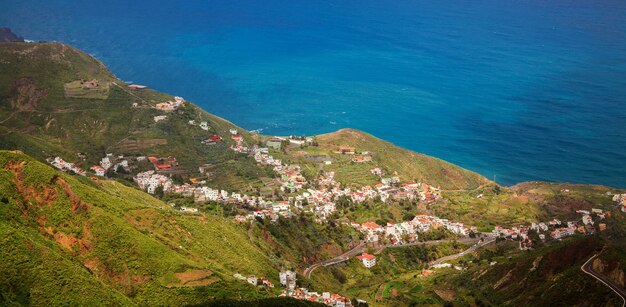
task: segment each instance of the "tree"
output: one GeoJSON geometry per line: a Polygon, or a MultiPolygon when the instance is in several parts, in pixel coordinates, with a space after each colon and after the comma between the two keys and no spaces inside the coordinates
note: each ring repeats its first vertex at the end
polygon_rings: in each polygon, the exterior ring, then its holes
{"type": "Polygon", "coordinates": [[[493,189],[493,192],[497,195],[499,195],[501,192],[501,188],[500,186],[496,184],[493,189]]]}
{"type": "Polygon", "coordinates": [[[155,194],[154,192],[155,197],[159,198],[159,199],[163,198],[164,194],[164,191],[163,186],[158,186],[155,190],[155,194]]]}

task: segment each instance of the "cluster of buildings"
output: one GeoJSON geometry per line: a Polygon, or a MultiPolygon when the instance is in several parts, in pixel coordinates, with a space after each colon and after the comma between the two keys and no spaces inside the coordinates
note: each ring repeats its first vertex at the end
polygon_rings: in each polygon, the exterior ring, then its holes
{"type": "MultiPolygon", "coordinates": [[[[99,161],[98,165],[94,165],[89,168],[91,172],[97,176],[105,176],[106,172],[111,169],[116,172],[121,169],[127,172],[130,172],[131,168],[129,161],[124,155],[114,155],[109,153],[99,161]]],[[[59,157],[49,158],[46,160],[56,168],[63,170],[70,171],[83,176],[87,176],[87,172],[79,167],[74,163],[70,163],[65,161],[59,157]]],[[[78,153],[77,155],[84,160],[87,157],[82,153],[78,153]]],[[[147,158],[143,156],[136,157],[137,161],[141,161],[147,158]]]]}
{"type": "Polygon", "coordinates": [[[377,242],[386,238],[393,244],[398,245],[417,241],[419,232],[424,232],[442,227],[451,232],[461,236],[467,236],[471,231],[478,232],[475,227],[466,228],[463,223],[455,222],[433,216],[423,215],[417,215],[410,221],[399,223],[393,223],[389,222],[384,227],[374,222],[366,222],[362,224],[355,223],[351,223],[352,226],[365,235],[367,242],[377,242]]]}
{"type": "Polygon", "coordinates": [[[322,303],[328,306],[342,307],[347,306],[351,306],[350,300],[337,294],[328,292],[319,293],[310,291],[305,288],[297,288],[296,285],[297,278],[295,272],[287,270],[279,272],[279,279],[282,286],[285,287],[280,296],[286,296],[301,300],[309,300],[307,301],[322,303]]]}
{"type": "Polygon", "coordinates": [[[563,221],[556,219],[546,222],[534,223],[517,227],[507,228],[496,226],[493,232],[495,236],[519,241],[519,249],[524,250],[532,248],[533,242],[529,237],[529,232],[532,231],[536,232],[540,240],[545,241],[548,236],[553,239],[557,240],[577,234],[592,234],[598,231],[602,231],[606,229],[606,224],[602,222],[606,217],[610,217],[610,212],[605,212],[601,209],[594,208],[590,210],[577,210],[576,212],[582,216],[579,220],[563,222],[563,221]]]}
{"type": "Polygon", "coordinates": [[[620,209],[622,212],[626,212],[626,194],[617,194],[613,196],[612,200],[616,202],[617,202],[620,207],[620,209]]]}
{"type": "Polygon", "coordinates": [[[109,169],[111,169],[116,172],[121,168],[128,172],[130,170],[129,161],[122,155],[114,156],[110,153],[104,157],[100,160],[99,165],[95,165],[90,167],[90,171],[91,170],[98,176],[104,176],[109,169]]]}
{"type": "Polygon", "coordinates": [[[65,161],[61,158],[57,156],[58,157],[52,158],[48,158],[47,160],[51,165],[60,170],[64,170],[74,172],[74,173],[79,175],[84,176],[86,175],[86,171],[85,171],[79,167],[74,163],[67,162],[65,161]]]}
{"type": "Polygon", "coordinates": [[[280,175],[281,190],[291,192],[295,192],[303,188],[307,181],[301,173],[300,165],[292,165],[283,163],[280,159],[276,159],[267,152],[269,152],[268,148],[261,148],[257,146],[253,146],[251,152],[256,162],[262,165],[266,165],[273,166],[273,170],[279,177],[280,175]]]}
{"type": "Polygon", "coordinates": [[[282,291],[280,295],[282,297],[290,297],[301,300],[306,300],[311,302],[315,302],[325,304],[326,306],[341,307],[351,307],[352,305],[351,300],[340,295],[335,293],[325,292],[321,293],[309,291],[308,289],[304,288],[298,288],[300,289],[291,290],[287,289],[282,291]]]}
{"type": "MultiPolygon", "coordinates": [[[[407,199],[411,200],[434,201],[440,197],[439,189],[430,186],[424,183],[411,182],[400,185],[399,177],[381,178],[381,182],[374,187],[368,186],[355,190],[348,188],[340,188],[340,184],[335,181],[333,171],[321,175],[316,183],[317,189],[310,188],[298,195],[290,197],[285,204],[264,201],[261,197],[252,197],[233,194],[230,198],[234,201],[261,209],[250,212],[245,216],[237,216],[236,220],[242,222],[258,216],[274,217],[277,215],[292,216],[291,209],[308,210],[317,216],[316,221],[322,223],[335,211],[335,201],[342,196],[347,196],[354,202],[361,202],[378,197],[383,201],[390,199],[397,200],[407,199]],[[305,208],[306,203],[309,207],[305,208]]],[[[236,143],[231,149],[238,152],[251,154],[258,164],[272,166],[274,171],[279,177],[280,189],[285,192],[294,193],[303,189],[308,183],[302,173],[299,165],[286,164],[269,154],[269,148],[279,149],[286,143],[295,146],[302,146],[313,142],[313,138],[297,137],[292,136],[288,138],[275,137],[266,141],[266,147],[253,146],[249,148],[245,146],[244,138],[234,129],[230,129],[231,137],[236,143]]],[[[342,154],[353,155],[356,151],[355,147],[342,146],[336,151],[342,154]]],[[[229,201],[226,197],[216,198],[206,194],[205,200],[220,201],[229,201]]],[[[222,139],[218,136],[214,136],[203,142],[212,143],[222,139]]],[[[383,173],[380,167],[371,171],[382,177],[383,173]]],[[[195,192],[197,202],[202,200],[202,193],[195,192]]],[[[371,155],[366,152],[357,157],[368,157],[371,161],[371,155]]],[[[208,189],[204,192],[215,194],[208,189]]]]}
{"type": "Polygon", "coordinates": [[[172,180],[168,177],[164,175],[156,173],[153,169],[148,171],[138,173],[133,179],[140,189],[144,190],[150,194],[155,194],[157,189],[162,186],[164,191],[168,191],[173,184],[172,180]]]}
{"type": "MultiPolygon", "coordinates": [[[[352,306],[350,300],[335,293],[325,292],[321,293],[310,291],[305,288],[298,288],[296,283],[297,281],[296,272],[288,270],[284,270],[279,273],[279,278],[280,284],[285,288],[281,292],[280,297],[290,297],[301,300],[305,300],[324,304],[328,306],[339,307],[347,307],[352,306]]],[[[238,273],[233,275],[237,279],[247,282],[254,286],[263,287],[274,288],[273,283],[266,278],[253,275],[245,276],[238,273]]]]}
{"type": "Polygon", "coordinates": [[[244,139],[242,135],[238,134],[238,131],[235,129],[230,129],[231,137],[231,138],[235,143],[235,145],[232,145],[231,148],[233,151],[241,153],[249,153],[250,149],[245,145],[244,139]]]}
{"type": "Polygon", "coordinates": [[[177,109],[183,105],[185,101],[182,97],[176,96],[173,101],[169,101],[156,104],[155,108],[159,110],[167,112],[171,112],[177,109]]]}
{"type": "Polygon", "coordinates": [[[263,277],[259,277],[254,275],[247,276],[247,277],[238,273],[233,275],[236,278],[247,282],[255,286],[264,287],[274,288],[274,286],[272,282],[267,279],[263,277]]]}
{"type": "Polygon", "coordinates": [[[157,171],[167,170],[172,168],[178,165],[177,161],[174,157],[170,156],[166,158],[148,157],[148,161],[153,164],[153,165],[157,171]]]}
{"type": "MultiPolygon", "coordinates": [[[[209,130],[209,125],[207,121],[201,121],[198,125],[202,130],[207,131],[209,130]]],[[[196,125],[196,121],[194,120],[190,120],[189,119],[188,124],[194,126],[196,125]]],[[[219,140],[221,140],[221,137],[217,136],[219,137],[219,140]]],[[[203,143],[205,143],[204,141],[203,143]]]]}
{"type": "Polygon", "coordinates": [[[279,280],[282,286],[290,290],[294,290],[296,289],[296,285],[297,277],[295,272],[293,271],[288,270],[284,270],[279,273],[279,280]]]}

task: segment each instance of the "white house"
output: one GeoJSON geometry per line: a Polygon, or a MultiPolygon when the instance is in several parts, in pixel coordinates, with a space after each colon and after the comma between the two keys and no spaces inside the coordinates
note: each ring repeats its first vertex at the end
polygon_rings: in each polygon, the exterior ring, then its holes
{"type": "Polygon", "coordinates": [[[158,116],[154,116],[154,122],[159,122],[167,119],[167,116],[165,115],[160,115],[158,116]]]}
{"type": "Polygon", "coordinates": [[[361,260],[363,264],[366,268],[370,268],[376,265],[376,257],[373,255],[365,253],[361,254],[363,255],[357,256],[357,259],[361,260]]]}
{"type": "Polygon", "coordinates": [[[295,272],[288,270],[286,271],[281,271],[279,274],[279,278],[281,285],[282,285],[290,289],[290,290],[294,290],[296,286],[296,280],[297,280],[295,272]]]}
{"type": "Polygon", "coordinates": [[[97,176],[104,176],[106,171],[105,170],[104,168],[100,166],[95,165],[90,168],[96,175],[97,176]]]}
{"type": "Polygon", "coordinates": [[[247,278],[247,282],[255,286],[256,286],[258,282],[258,278],[254,275],[252,275],[247,278]]]}

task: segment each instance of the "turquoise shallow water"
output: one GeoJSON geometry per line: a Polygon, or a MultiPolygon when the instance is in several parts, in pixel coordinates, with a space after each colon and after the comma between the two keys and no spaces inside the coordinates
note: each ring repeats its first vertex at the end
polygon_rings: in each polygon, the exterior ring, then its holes
{"type": "Polygon", "coordinates": [[[526,180],[568,181],[626,187],[626,2],[619,0],[585,1],[456,1],[186,1],[184,5],[150,1],[84,1],[79,4],[68,1],[4,1],[0,13],[0,23],[29,39],[62,41],[88,51],[106,63],[121,78],[181,96],[248,129],[260,129],[267,134],[318,134],[346,127],[361,129],[406,148],[433,155],[478,172],[507,185],[526,180]]]}

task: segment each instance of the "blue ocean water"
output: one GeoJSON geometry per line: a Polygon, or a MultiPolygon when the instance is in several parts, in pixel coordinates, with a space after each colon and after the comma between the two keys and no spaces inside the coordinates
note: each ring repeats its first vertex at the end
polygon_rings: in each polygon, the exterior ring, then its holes
{"type": "Polygon", "coordinates": [[[55,40],[75,45],[102,60],[118,77],[187,98],[209,111],[248,129],[262,129],[263,134],[319,134],[346,127],[358,128],[403,147],[445,159],[508,185],[527,180],[568,181],[626,187],[626,0],[520,0],[516,1],[406,0],[384,1],[380,0],[200,1],[129,1],[3,0],[0,11],[0,26],[8,26],[20,35],[32,40],[55,40]]]}

